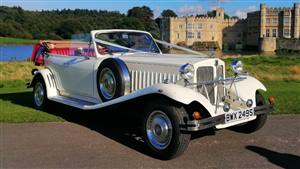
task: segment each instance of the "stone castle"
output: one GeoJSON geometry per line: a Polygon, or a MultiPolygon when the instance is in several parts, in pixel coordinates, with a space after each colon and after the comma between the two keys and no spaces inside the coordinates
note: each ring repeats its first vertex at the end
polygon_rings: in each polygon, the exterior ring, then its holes
{"type": "MultiPolygon", "coordinates": [[[[250,49],[259,49],[263,51],[275,51],[282,44],[278,45],[278,41],[281,43],[286,41],[298,39],[300,38],[300,4],[296,2],[292,8],[269,8],[264,4],[260,4],[260,10],[258,11],[248,13],[246,19],[224,19],[224,10],[220,8],[214,11],[215,17],[210,17],[206,16],[198,17],[191,16],[187,17],[176,17],[162,18],[160,26],[161,34],[161,39],[176,44],[193,47],[202,46],[201,50],[211,48],[222,50],[247,48],[250,49]]],[[[300,48],[300,42],[295,48],[300,48]]]]}

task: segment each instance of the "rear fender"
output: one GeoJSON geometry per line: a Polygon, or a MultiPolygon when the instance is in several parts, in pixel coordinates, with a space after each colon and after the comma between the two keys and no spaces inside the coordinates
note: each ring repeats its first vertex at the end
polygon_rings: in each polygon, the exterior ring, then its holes
{"type": "Polygon", "coordinates": [[[40,79],[38,78],[42,78],[46,86],[47,94],[48,98],[55,96],[58,94],[57,91],[57,89],[54,77],[52,73],[49,69],[41,69],[43,70],[38,70],[34,72],[34,76],[32,80],[28,86],[29,87],[34,87],[35,83],[40,79]]]}

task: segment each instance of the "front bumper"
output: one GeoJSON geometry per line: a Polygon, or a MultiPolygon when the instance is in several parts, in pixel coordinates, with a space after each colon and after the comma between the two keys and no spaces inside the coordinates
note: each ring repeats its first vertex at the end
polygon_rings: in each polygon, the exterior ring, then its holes
{"type": "MultiPolygon", "coordinates": [[[[225,114],[223,114],[218,116],[206,118],[201,120],[197,120],[187,121],[187,123],[185,124],[180,125],[180,129],[183,131],[197,131],[213,127],[220,124],[224,124],[225,122],[225,114]]],[[[266,114],[272,111],[273,111],[273,106],[268,104],[269,105],[258,106],[254,108],[254,113],[255,115],[259,115],[266,114]]]]}

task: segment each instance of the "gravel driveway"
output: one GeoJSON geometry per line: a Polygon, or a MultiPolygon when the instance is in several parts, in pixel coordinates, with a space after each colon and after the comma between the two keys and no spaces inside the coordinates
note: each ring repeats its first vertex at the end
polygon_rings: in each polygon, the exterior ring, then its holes
{"type": "Polygon", "coordinates": [[[221,168],[300,168],[300,115],[281,115],[279,116],[270,116],[264,128],[257,132],[249,135],[235,132],[230,130],[220,130],[215,132],[207,131],[194,136],[186,152],[178,158],[168,161],[157,160],[149,155],[142,140],[135,133],[135,126],[125,123],[126,119],[118,120],[113,120],[114,125],[105,118],[89,120],[84,119],[70,120],[71,122],[31,123],[17,124],[0,124],[0,168],[131,168],[221,168]]]}

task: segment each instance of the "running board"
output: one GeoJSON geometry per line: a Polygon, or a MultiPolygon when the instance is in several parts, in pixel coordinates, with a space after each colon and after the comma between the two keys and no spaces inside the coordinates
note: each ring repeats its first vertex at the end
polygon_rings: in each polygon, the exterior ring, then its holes
{"type": "Polygon", "coordinates": [[[210,103],[205,97],[198,93],[193,90],[185,88],[185,87],[174,84],[157,84],[152,86],[151,86],[131,93],[124,96],[119,97],[109,101],[100,103],[95,103],[89,102],[82,100],[68,97],[59,95],[50,97],[47,99],[64,104],[84,110],[93,110],[102,108],[125,102],[130,100],[149,95],[156,94],[163,95],[184,104],[191,104],[190,100],[206,99],[203,101],[206,101],[208,105],[210,103]],[[184,90],[185,94],[186,92],[192,99],[182,99],[181,95],[179,94],[174,93],[174,91],[180,90],[184,90]]]}
{"type": "Polygon", "coordinates": [[[61,103],[67,105],[81,109],[86,109],[86,107],[93,106],[98,104],[100,103],[94,103],[78,99],[64,96],[60,96],[60,95],[58,96],[54,96],[49,98],[49,100],[50,100],[61,103]]]}

